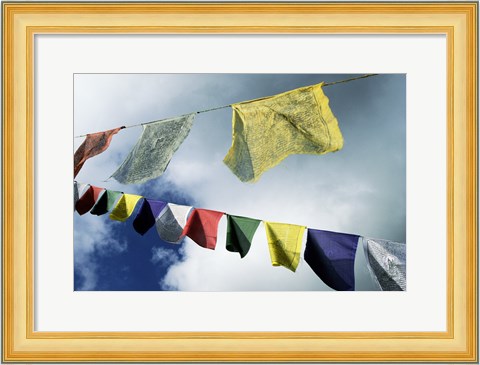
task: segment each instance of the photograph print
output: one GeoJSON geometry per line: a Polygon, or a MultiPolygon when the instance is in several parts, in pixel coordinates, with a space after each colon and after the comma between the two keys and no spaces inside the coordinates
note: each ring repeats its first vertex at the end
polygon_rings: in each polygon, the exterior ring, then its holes
{"type": "Polygon", "coordinates": [[[195,291],[199,292],[268,291],[406,291],[406,74],[74,74],[74,142],[73,161],[74,279],[74,291],[195,291]]]}

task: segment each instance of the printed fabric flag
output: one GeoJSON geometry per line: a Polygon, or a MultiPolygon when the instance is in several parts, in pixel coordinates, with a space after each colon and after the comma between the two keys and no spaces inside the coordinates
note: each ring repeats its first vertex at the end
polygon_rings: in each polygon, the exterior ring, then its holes
{"type": "Polygon", "coordinates": [[[116,220],[124,222],[130,217],[134,210],[137,203],[142,197],[142,196],[130,194],[123,194],[112,211],[109,216],[111,220],[116,220]]]}
{"type": "Polygon", "coordinates": [[[144,199],[141,207],[136,217],[133,222],[133,227],[139,234],[144,235],[149,229],[155,225],[156,218],[158,217],[167,204],[166,202],[147,199],[144,199]]]}
{"type": "Polygon", "coordinates": [[[242,258],[246,256],[250,248],[253,237],[260,223],[260,220],[244,217],[231,215],[227,215],[227,226],[226,245],[226,249],[231,252],[238,252],[242,258]]]}
{"type": "Polygon", "coordinates": [[[232,145],[223,161],[242,182],[256,182],[265,171],[277,165],[288,156],[294,154],[323,154],[340,150],[343,146],[343,138],[336,119],[329,106],[329,100],[322,91],[322,83],[316,85],[304,87],[273,96],[240,103],[232,105],[233,112],[232,121],[232,145]]]}
{"type": "Polygon", "coordinates": [[[124,184],[139,184],[160,176],[165,170],[174,154],[188,135],[193,124],[195,113],[191,114],[169,119],[143,125],[143,133],[120,167],[113,173],[111,177],[124,184]]]}
{"type": "Polygon", "coordinates": [[[75,212],[75,207],[77,202],[87,186],[87,184],[81,183],[77,183],[75,180],[74,182],[74,210],[75,212]]]}
{"type": "Polygon", "coordinates": [[[99,198],[95,204],[90,212],[91,214],[99,216],[110,212],[113,208],[117,199],[123,194],[118,191],[109,190],[105,190],[103,194],[99,198]]]}
{"type": "Polygon", "coordinates": [[[114,129],[96,133],[86,135],[86,139],[84,141],[77,150],[74,155],[74,177],[76,177],[86,161],[86,160],[99,154],[105,151],[109,147],[112,137],[121,129],[126,128],[122,126],[114,129]]]}
{"type": "Polygon", "coordinates": [[[367,238],[363,237],[363,244],[368,266],[374,280],[382,291],[406,291],[406,244],[385,240],[367,238]]]}
{"type": "Polygon", "coordinates": [[[321,280],[332,289],[343,291],[351,291],[355,290],[355,281],[354,266],[355,258],[359,236],[355,235],[318,230],[308,229],[306,247],[304,254],[304,259],[321,280]]]}
{"type": "Polygon", "coordinates": [[[180,243],[184,236],[183,231],[190,213],[194,207],[168,203],[166,207],[157,218],[155,224],[158,235],[163,240],[170,243],[180,243]]]}
{"type": "Polygon", "coordinates": [[[75,207],[77,200],[78,202],[79,196],[78,185],[76,181],[74,181],[73,196],[74,194],[74,209],[75,211],[75,207]]]}
{"type": "Polygon", "coordinates": [[[183,234],[189,237],[200,246],[206,248],[214,250],[216,246],[217,238],[218,224],[224,213],[205,209],[194,209],[189,218],[183,231],[183,234]]]}
{"type": "Polygon", "coordinates": [[[295,272],[299,262],[302,242],[304,231],[306,227],[297,225],[278,223],[264,222],[266,231],[272,265],[275,266],[283,266],[295,272]]]}
{"type": "Polygon", "coordinates": [[[90,186],[87,190],[79,199],[76,203],[75,206],[77,212],[81,215],[82,215],[88,212],[93,207],[99,196],[104,189],[102,188],[90,185],[90,186]]]}

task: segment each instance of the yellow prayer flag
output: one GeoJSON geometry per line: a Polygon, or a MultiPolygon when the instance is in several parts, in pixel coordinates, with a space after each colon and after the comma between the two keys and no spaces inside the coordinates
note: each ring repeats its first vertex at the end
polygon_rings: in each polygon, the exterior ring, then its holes
{"type": "Polygon", "coordinates": [[[299,262],[303,235],[306,227],[297,225],[268,222],[264,222],[272,265],[275,266],[283,266],[295,272],[299,262]]]}
{"type": "Polygon", "coordinates": [[[142,197],[142,196],[130,194],[124,194],[119,200],[109,216],[111,220],[116,220],[124,222],[129,218],[132,213],[137,203],[142,197]]]}
{"type": "Polygon", "coordinates": [[[329,106],[329,100],[322,90],[323,82],[319,84],[300,88],[276,95],[232,105],[233,112],[232,121],[233,127],[232,145],[223,161],[242,182],[256,182],[265,171],[275,166],[288,156],[294,154],[323,154],[340,150],[343,146],[343,138],[336,119],[329,106]]]}

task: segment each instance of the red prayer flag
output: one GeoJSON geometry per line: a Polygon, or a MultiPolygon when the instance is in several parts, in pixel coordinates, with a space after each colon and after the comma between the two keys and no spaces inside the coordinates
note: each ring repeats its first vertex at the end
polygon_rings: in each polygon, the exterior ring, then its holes
{"type": "Polygon", "coordinates": [[[80,215],[82,215],[90,211],[95,204],[99,197],[101,193],[104,189],[99,187],[94,186],[90,186],[88,189],[80,198],[75,204],[75,208],[80,215]]]}
{"type": "Polygon", "coordinates": [[[214,250],[216,245],[217,237],[218,224],[224,213],[221,212],[203,209],[194,209],[189,218],[183,231],[183,234],[189,237],[199,245],[205,248],[214,250]]]}
{"type": "Polygon", "coordinates": [[[77,150],[74,155],[74,177],[76,177],[86,160],[99,154],[103,152],[108,148],[112,138],[114,134],[126,127],[117,128],[101,132],[91,134],[87,134],[85,141],[81,144],[77,150]]]}

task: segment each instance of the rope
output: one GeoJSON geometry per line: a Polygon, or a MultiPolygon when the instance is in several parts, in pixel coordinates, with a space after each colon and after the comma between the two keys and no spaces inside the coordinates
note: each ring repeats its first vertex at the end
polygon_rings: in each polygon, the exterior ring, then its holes
{"type": "MultiPolygon", "coordinates": [[[[366,74],[361,76],[337,81],[323,84],[323,87],[326,87],[342,83],[344,83],[357,80],[366,78],[379,75],[380,74],[366,74]]],[[[228,108],[232,106],[234,104],[229,104],[227,105],[221,106],[208,109],[206,109],[194,112],[194,113],[199,114],[213,111],[228,108]]],[[[158,123],[160,121],[154,121],[150,122],[140,123],[138,124],[126,126],[122,126],[121,129],[125,129],[130,128],[146,125],[154,123],[158,123]]],[[[78,138],[85,137],[87,136],[86,134],[84,135],[75,136],[74,138],[78,138]]],[[[253,99],[256,100],[258,99],[253,99]]],[[[187,115],[189,114],[184,114],[187,115]]]]}
{"type": "Polygon", "coordinates": [[[361,76],[348,79],[337,81],[336,82],[324,83],[324,87],[348,82],[353,81],[370,77],[380,75],[378,74],[367,74],[361,76]]]}

